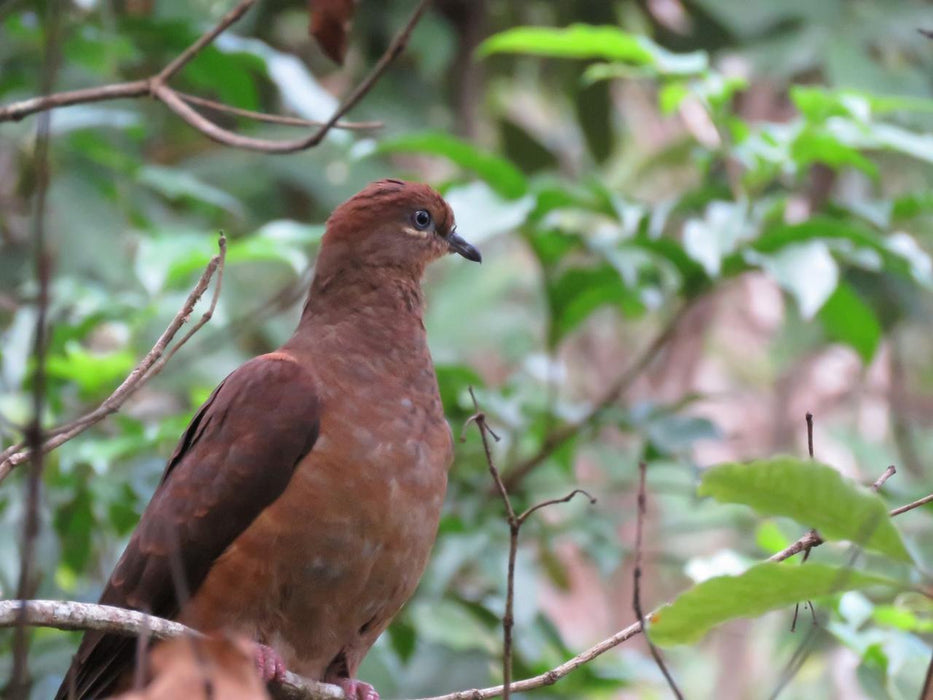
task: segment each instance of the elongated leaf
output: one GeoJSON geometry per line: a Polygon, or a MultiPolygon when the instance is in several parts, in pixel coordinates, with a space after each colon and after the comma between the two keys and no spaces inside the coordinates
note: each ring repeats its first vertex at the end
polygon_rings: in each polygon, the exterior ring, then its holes
{"type": "Polygon", "coordinates": [[[482,151],[472,144],[443,133],[435,132],[420,132],[382,141],[375,150],[376,153],[399,152],[414,152],[442,156],[461,166],[474,172],[499,194],[509,199],[514,199],[526,194],[527,184],[525,177],[516,167],[506,160],[491,153],[482,151]]]}
{"type": "Polygon", "coordinates": [[[599,58],[633,63],[637,65],[649,65],[653,63],[653,53],[646,47],[642,38],[613,27],[577,24],[564,28],[532,27],[518,27],[497,34],[484,41],[478,48],[478,54],[484,56],[496,53],[518,53],[565,58],[599,58]]]}
{"type": "Polygon", "coordinates": [[[631,34],[613,26],[599,26],[583,24],[576,24],[563,28],[537,27],[517,27],[492,36],[482,43],[478,49],[478,55],[485,56],[496,53],[517,53],[571,59],[603,59],[619,63],[591,66],[584,78],[585,84],[626,74],[625,69],[620,63],[653,68],[662,74],[677,75],[691,75],[702,73],[708,66],[708,57],[704,51],[685,54],[672,53],[643,36],[631,34]]]}
{"type": "Polygon", "coordinates": [[[863,573],[847,568],[811,563],[804,565],[766,562],[755,566],[736,576],[721,576],[704,581],[681,595],[671,604],[652,614],[649,632],[652,641],[660,645],[690,644],[698,641],[712,628],[729,620],[746,617],[754,617],[804,600],[813,599],[839,592],[861,589],[879,585],[900,586],[896,581],[863,573]]]}
{"type": "Polygon", "coordinates": [[[789,517],[808,527],[816,528],[823,538],[829,540],[847,540],[902,561],[912,561],[890,518],[883,500],[876,494],[843,477],[833,468],[824,464],[787,457],[778,457],[773,459],[741,463],[724,463],[711,468],[704,473],[699,489],[700,495],[709,495],[722,502],[746,504],[764,515],[789,517]]]}

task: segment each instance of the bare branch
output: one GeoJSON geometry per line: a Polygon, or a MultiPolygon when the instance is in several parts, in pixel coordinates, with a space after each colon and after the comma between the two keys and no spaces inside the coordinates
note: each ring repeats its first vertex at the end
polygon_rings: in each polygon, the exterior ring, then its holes
{"type": "Polygon", "coordinates": [[[896,473],[896,469],[893,464],[888,466],[879,478],[873,483],[871,487],[873,491],[878,492],[887,480],[896,473]]]}
{"type": "MultiPolygon", "coordinates": [[[[512,683],[510,688],[514,692],[524,692],[538,688],[552,685],[575,670],[640,633],[641,631],[639,623],[634,623],[620,631],[560,665],[540,675],[512,683]]],[[[502,696],[504,692],[504,686],[500,685],[483,689],[470,689],[428,698],[422,698],[419,700],[485,700],[502,696]]]]}
{"type": "MultiPolygon", "coordinates": [[[[51,627],[64,630],[95,630],[133,635],[149,635],[158,639],[188,636],[201,637],[200,633],[180,623],[156,617],[141,612],[105,605],[45,600],[0,600],[0,628],[17,625],[17,619],[23,619],[25,624],[31,626],[51,627]]],[[[307,679],[287,671],[285,681],[274,689],[274,696],[279,700],[344,700],[345,696],[342,689],[336,686],[307,679]]]]}
{"type": "Polygon", "coordinates": [[[151,81],[156,84],[161,84],[167,82],[195,57],[200,51],[215,40],[220,34],[237,21],[255,4],[258,0],[243,0],[223,16],[216,26],[206,32],[187,48],[177,57],[162,69],[151,81]]]}
{"type": "Polygon", "coordinates": [[[520,525],[532,514],[538,510],[553,505],[568,502],[573,499],[576,495],[581,494],[587,497],[591,505],[597,503],[597,499],[589,494],[586,490],[578,488],[573,490],[567,495],[561,498],[550,499],[531,506],[517,518],[520,525]]]}
{"type": "Polygon", "coordinates": [[[683,696],[672,676],[666,666],[658,650],[645,630],[644,617],[640,597],[640,581],[642,574],[642,550],[643,526],[646,513],[646,462],[639,462],[639,484],[637,498],[637,511],[634,558],[633,584],[633,608],[642,632],[645,636],[651,654],[656,664],[666,680],[673,694],[679,700],[683,700],[683,696]]]}
{"type": "Polygon", "coordinates": [[[933,501],[933,494],[930,494],[911,503],[901,506],[890,511],[889,515],[894,516],[899,515],[922,506],[933,501]]]}
{"type": "Polygon", "coordinates": [[[123,98],[136,98],[150,95],[150,87],[148,79],[119,83],[99,87],[80,89],[31,98],[0,107],[0,122],[7,121],[18,121],[32,114],[77,104],[84,104],[123,98]]]}
{"type": "MultiPolygon", "coordinates": [[[[47,453],[63,444],[116,411],[142,386],[163,369],[166,363],[211,317],[219,297],[226,251],[226,240],[222,233],[218,241],[219,253],[211,259],[198,282],[179,311],[148,353],[113,393],[94,410],[75,420],[48,431],[47,437],[42,444],[42,452],[47,453]],[[189,332],[166,353],[167,349],[179,330],[188,320],[195,306],[206,291],[216,272],[217,279],[210,307],[189,332]]],[[[0,482],[15,468],[29,458],[30,450],[24,443],[17,443],[0,454],[0,482]]]]}

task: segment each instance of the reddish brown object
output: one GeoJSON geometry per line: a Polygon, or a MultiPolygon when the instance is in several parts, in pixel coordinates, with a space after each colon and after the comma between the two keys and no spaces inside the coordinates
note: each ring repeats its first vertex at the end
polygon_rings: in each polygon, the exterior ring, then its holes
{"type": "MultiPolygon", "coordinates": [[[[372,184],[336,209],[327,224],[309,296],[296,332],[279,350],[250,360],[226,378],[196,414],[175,451],[157,489],[101,597],[101,602],[177,619],[201,631],[234,633],[272,648],[291,670],[310,678],[347,686],[367,651],[415,589],[434,540],[452,454],[451,432],[444,418],[422,318],[421,278],[428,263],[452,251],[479,262],[479,252],[456,234],[452,212],[440,195],[425,185],[386,179],[372,184]]],[[[78,700],[124,690],[131,679],[136,641],[127,637],[88,631],[57,697],[63,700],[72,686],[78,700]]]]}
{"type": "Polygon", "coordinates": [[[269,700],[269,695],[255,668],[250,662],[254,654],[253,644],[242,638],[208,637],[200,639],[176,638],[159,645],[149,654],[149,668],[151,679],[143,689],[120,695],[117,700],[269,700]]]}
{"type": "Polygon", "coordinates": [[[338,64],[343,64],[348,44],[348,37],[356,4],[356,0],[309,0],[310,23],[309,32],[316,40],[325,54],[338,64]]]}

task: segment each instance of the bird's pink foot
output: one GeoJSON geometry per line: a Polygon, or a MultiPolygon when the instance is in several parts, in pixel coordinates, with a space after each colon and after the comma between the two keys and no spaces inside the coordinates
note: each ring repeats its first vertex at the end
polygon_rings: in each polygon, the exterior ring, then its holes
{"type": "Polygon", "coordinates": [[[280,655],[273,649],[266,645],[256,643],[254,651],[254,658],[259,675],[264,683],[276,682],[280,682],[284,680],[286,672],[286,667],[284,662],[280,655]]]}
{"type": "Polygon", "coordinates": [[[380,700],[380,696],[372,685],[356,679],[342,679],[337,683],[343,690],[346,696],[347,700],[380,700]]]}

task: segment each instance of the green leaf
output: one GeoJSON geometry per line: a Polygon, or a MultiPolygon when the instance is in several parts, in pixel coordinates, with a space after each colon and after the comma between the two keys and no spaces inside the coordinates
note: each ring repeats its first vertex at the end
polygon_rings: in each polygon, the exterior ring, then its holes
{"type": "Polygon", "coordinates": [[[868,364],[874,356],[882,336],[882,328],[874,311],[860,298],[849,284],[842,281],[819,311],[818,316],[828,336],[832,339],[847,344],[857,351],[864,362],[868,364]]]}
{"type": "Polygon", "coordinates": [[[651,640],[660,645],[688,644],[697,642],[712,628],[729,620],[746,617],[753,617],[805,600],[811,600],[843,591],[863,589],[879,585],[900,587],[896,581],[855,571],[849,568],[810,563],[803,567],[795,564],[766,562],[755,566],[738,576],[720,576],[703,582],[679,596],[675,601],[652,614],[649,630],[651,640]]]}
{"type": "Polygon", "coordinates": [[[527,182],[523,174],[508,161],[492,153],[482,151],[472,144],[444,133],[436,132],[420,132],[389,139],[380,142],[373,152],[380,153],[414,152],[442,156],[462,167],[472,171],[503,197],[516,200],[527,192],[527,182]]]}
{"type": "Polygon", "coordinates": [[[573,330],[597,309],[605,305],[616,305],[623,309],[634,313],[642,308],[635,294],[626,288],[617,270],[609,264],[605,264],[591,268],[571,268],[547,285],[547,294],[552,316],[552,342],[557,342],[573,330]]]}
{"type": "Polygon", "coordinates": [[[105,390],[111,389],[132,369],[135,359],[133,353],[127,350],[99,354],[87,351],[77,341],[67,341],[63,354],[49,357],[47,363],[47,371],[50,376],[75,382],[79,386],[82,396],[91,397],[105,390]]]}
{"type": "MultiPolygon", "coordinates": [[[[477,49],[478,56],[486,56],[496,53],[515,53],[571,59],[600,59],[654,68],[661,74],[688,75],[701,73],[708,68],[708,57],[705,52],[678,54],[667,51],[646,37],[631,34],[613,26],[597,26],[582,24],[575,24],[565,28],[531,27],[519,27],[508,30],[488,38],[477,49]]],[[[607,66],[592,66],[584,77],[584,82],[588,83],[617,76],[620,66],[611,64],[607,66]]]]}
{"type": "Polygon", "coordinates": [[[477,49],[478,55],[487,56],[496,53],[516,53],[565,58],[597,58],[634,63],[638,65],[651,65],[654,57],[642,38],[613,27],[575,24],[565,28],[529,27],[517,27],[489,37],[477,49]]]}
{"type": "Polygon", "coordinates": [[[814,163],[821,163],[835,169],[845,166],[852,166],[864,172],[873,178],[879,177],[877,167],[857,149],[844,143],[831,133],[817,128],[805,128],[797,135],[791,146],[791,154],[798,167],[804,167],[814,163]]]}
{"type": "Polygon", "coordinates": [[[94,520],[90,493],[85,484],[81,484],[78,488],[73,499],[58,509],[55,513],[53,521],[55,529],[61,540],[62,559],[61,563],[72,572],[79,573],[84,569],[90,555],[91,545],[91,536],[94,520]]]}
{"type": "Polygon", "coordinates": [[[878,495],[843,477],[835,469],[822,463],[788,457],[777,457],[772,459],[740,463],[724,463],[710,468],[704,472],[698,491],[700,495],[713,497],[721,502],[746,504],[765,516],[788,516],[805,526],[817,529],[825,540],[847,540],[902,561],[910,562],[911,558],[889,516],[884,502],[878,495]]]}

